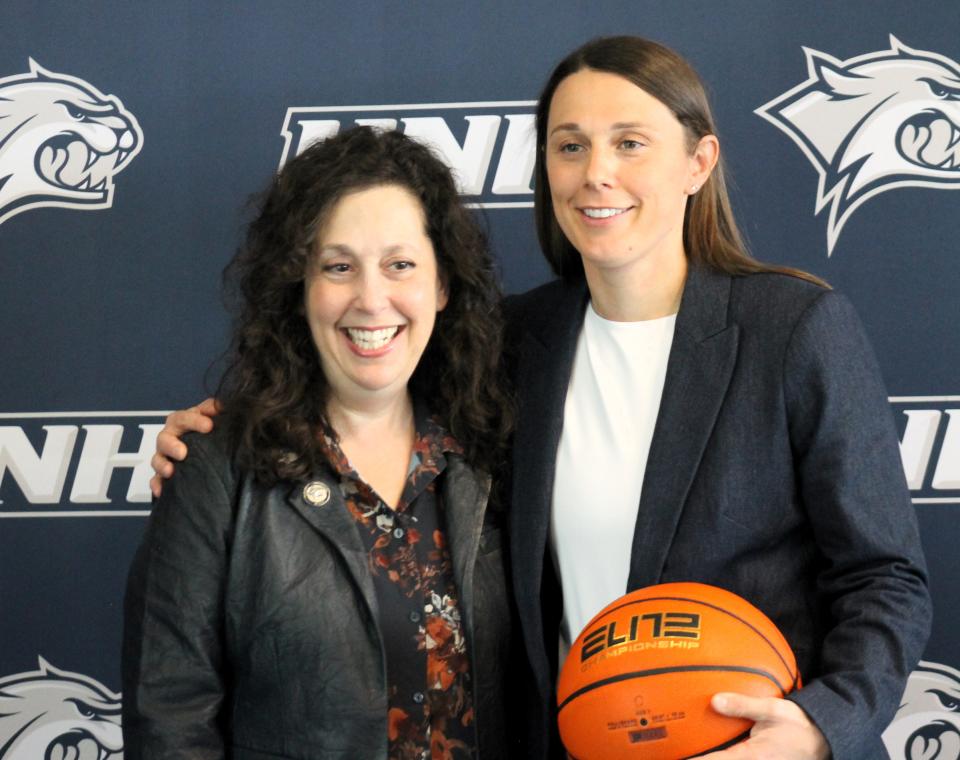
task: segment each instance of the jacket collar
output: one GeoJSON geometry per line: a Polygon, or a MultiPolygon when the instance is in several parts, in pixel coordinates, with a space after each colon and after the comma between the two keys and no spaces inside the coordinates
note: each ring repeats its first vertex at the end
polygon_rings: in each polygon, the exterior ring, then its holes
{"type": "MultiPolygon", "coordinates": [[[[686,498],[727,389],[735,361],[739,330],[727,323],[732,277],[693,265],[688,270],[670,354],[664,390],[647,465],[635,532],[628,588],[658,583],[686,498]]],[[[589,294],[584,282],[551,285],[523,317],[525,321],[519,340],[516,374],[518,406],[510,514],[511,554],[516,595],[531,658],[542,659],[543,630],[539,610],[544,558],[546,554],[556,461],[566,395],[589,294]]],[[[536,670],[547,667],[545,661],[533,663],[536,670]]]]}
{"type": "Polygon", "coordinates": [[[521,539],[512,543],[519,552],[513,556],[517,576],[536,581],[534,587],[539,588],[542,558],[547,539],[551,497],[555,471],[556,453],[562,428],[564,404],[585,310],[589,301],[589,294],[584,282],[568,283],[557,283],[558,290],[535,304],[536,310],[522,317],[527,321],[520,340],[516,375],[517,419],[514,445],[511,522],[511,535],[521,539]]]}
{"type": "Polygon", "coordinates": [[[373,580],[368,571],[366,550],[354,519],[347,509],[339,487],[339,478],[329,470],[325,469],[310,480],[292,485],[285,500],[314,529],[326,538],[342,555],[353,580],[367,601],[375,620],[379,619],[373,580]]]}
{"type": "Polygon", "coordinates": [[[664,388],[646,467],[634,537],[628,590],[659,582],[685,502],[727,391],[735,363],[738,345],[738,327],[729,323],[728,313],[732,280],[730,276],[700,267],[691,267],[685,285],[669,358],[664,388]]]}
{"type": "MultiPolygon", "coordinates": [[[[516,346],[517,362],[515,374],[517,409],[510,502],[508,514],[512,572],[514,590],[527,650],[545,704],[551,689],[548,675],[550,667],[544,647],[545,635],[541,613],[541,591],[546,554],[557,448],[562,428],[563,409],[577,343],[589,297],[585,283],[556,282],[538,293],[532,307],[517,318],[525,320],[516,346]]],[[[547,641],[547,647],[556,643],[547,641]]]]}
{"type": "Polygon", "coordinates": [[[460,610],[465,619],[469,640],[474,641],[473,633],[475,621],[473,617],[474,597],[474,572],[491,484],[490,476],[479,476],[459,455],[451,454],[447,458],[447,464],[441,487],[446,528],[455,579],[460,596],[460,610]]]}
{"type": "MultiPolygon", "coordinates": [[[[446,531],[451,553],[455,580],[460,594],[461,612],[465,617],[469,633],[473,630],[473,601],[474,569],[490,487],[490,478],[477,475],[456,452],[449,452],[441,487],[446,531]]],[[[340,491],[338,476],[325,469],[310,480],[291,486],[285,501],[315,530],[329,540],[332,546],[341,554],[354,582],[366,601],[374,620],[379,620],[375,588],[368,567],[367,551],[354,518],[349,512],[340,491]]]]}

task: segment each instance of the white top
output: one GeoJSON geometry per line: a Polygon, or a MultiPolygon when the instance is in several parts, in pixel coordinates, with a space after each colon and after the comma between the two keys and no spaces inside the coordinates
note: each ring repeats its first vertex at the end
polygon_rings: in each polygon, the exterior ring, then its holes
{"type": "Polygon", "coordinates": [[[579,339],[564,408],[563,426],[557,455],[550,528],[552,557],[562,582],[563,606],[561,645],[562,655],[595,613],[626,592],[631,553],[643,478],[664,384],[667,363],[674,332],[676,315],[640,322],[613,322],[601,318],[589,305],[579,339]]]}

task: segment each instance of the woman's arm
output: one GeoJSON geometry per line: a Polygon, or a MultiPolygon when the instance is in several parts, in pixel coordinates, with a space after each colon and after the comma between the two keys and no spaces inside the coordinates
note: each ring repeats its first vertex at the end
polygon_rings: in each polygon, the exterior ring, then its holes
{"type": "Polygon", "coordinates": [[[124,612],[123,675],[123,725],[126,756],[129,760],[163,758],[224,758],[223,705],[225,695],[224,598],[232,523],[231,513],[232,499],[228,461],[198,437],[192,443],[190,459],[178,466],[177,475],[167,483],[153,513],[129,574],[124,612]]]}
{"type": "Polygon", "coordinates": [[[725,714],[747,717],[757,722],[748,741],[707,757],[720,759],[824,757],[828,747],[835,760],[872,759],[884,755],[880,737],[895,710],[909,674],[919,658],[930,630],[931,606],[915,514],[905,482],[894,425],[877,363],[858,317],[846,299],[831,290],[818,297],[799,318],[788,345],[782,374],[797,485],[823,562],[815,587],[833,622],[822,641],[812,642],[819,649],[818,674],[785,701],[736,696],[713,705],[725,714]]]}
{"type": "Polygon", "coordinates": [[[789,698],[802,708],[827,738],[834,758],[873,758],[883,751],[880,736],[895,712],[909,673],[918,661],[929,634],[932,610],[916,518],[904,477],[895,427],[880,372],[860,320],[846,298],[828,291],[808,307],[796,326],[786,354],[783,375],[797,482],[824,566],[817,579],[817,589],[834,622],[819,645],[819,674],[789,698]]]}

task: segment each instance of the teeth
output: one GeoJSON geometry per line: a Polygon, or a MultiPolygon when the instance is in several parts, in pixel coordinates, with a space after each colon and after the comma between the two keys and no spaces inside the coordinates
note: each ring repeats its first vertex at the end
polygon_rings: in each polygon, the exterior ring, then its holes
{"type": "Polygon", "coordinates": [[[627,209],[615,208],[585,208],[581,210],[588,218],[600,219],[612,217],[624,213],[627,209]]]}
{"type": "Polygon", "coordinates": [[[919,125],[908,124],[901,130],[899,148],[908,159],[924,166],[944,170],[955,171],[960,163],[960,131],[944,118],[938,118],[928,123],[919,125]]]}
{"type": "Polygon", "coordinates": [[[40,168],[45,177],[53,181],[57,181],[57,175],[69,159],[69,154],[66,149],[61,148],[57,148],[47,145],[42,150],[39,162],[40,168]]]}
{"type": "Polygon", "coordinates": [[[78,743],[78,756],[79,760],[99,760],[101,753],[100,745],[91,737],[86,737],[78,743]]]}
{"type": "Polygon", "coordinates": [[[78,187],[85,177],[88,156],[89,152],[86,147],[81,141],[75,140],[66,147],[67,159],[63,166],[57,171],[56,178],[62,184],[74,188],[78,187]]]}
{"type": "Polygon", "coordinates": [[[370,330],[355,328],[345,328],[351,341],[359,347],[365,350],[375,350],[383,347],[389,343],[397,333],[399,329],[396,325],[392,327],[374,330],[370,330]]]}
{"type": "Polygon", "coordinates": [[[39,166],[41,174],[46,177],[52,177],[55,172],[55,168],[54,164],[56,156],[56,150],[52,147],[48,145],[42,149],[39,160],[39,166]]]}

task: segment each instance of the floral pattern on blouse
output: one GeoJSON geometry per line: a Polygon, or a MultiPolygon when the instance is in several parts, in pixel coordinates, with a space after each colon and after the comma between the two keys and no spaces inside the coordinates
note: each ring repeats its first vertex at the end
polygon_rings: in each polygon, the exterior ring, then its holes
{"type": "Polygon", "coordinates": [[[321,448],[338,478],[346,507],[356,521],[367,550],[367,566],[374,581],[387,661],[388,697],[388,757],[392,760],[457,760],[477,757],[474,721],[471,668],[451,558],[446,539],[444,509],[437,485],[446,466],[446,453],[463,453],[456,441],[418,405],[415,409],[415,439],[407,478],[397,507],[392,510],[358,474],[340,448],[336,434],[327,424],[321,428],[321,448]]]}

